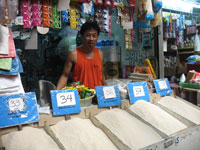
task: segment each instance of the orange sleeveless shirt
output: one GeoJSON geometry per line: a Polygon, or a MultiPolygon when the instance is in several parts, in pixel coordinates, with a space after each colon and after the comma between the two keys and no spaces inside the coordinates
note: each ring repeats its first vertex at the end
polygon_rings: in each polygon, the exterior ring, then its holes
{"type": "Polygon", "coordinates": [[[77,62],[75,65],[72,73],[73,81],[81,81],[84,86],[94,89],[96,85],[97,86],[101,86],[103,85],[102,80],[103,80],[102,71],[103,71],[102,62],[99,54],[99,50],[96,48],[94,48],[94,57],[91,59],[87,59],[82,51],[82,48],[80,47],[78,47],[76,48],[77,52],[77,62]]]}

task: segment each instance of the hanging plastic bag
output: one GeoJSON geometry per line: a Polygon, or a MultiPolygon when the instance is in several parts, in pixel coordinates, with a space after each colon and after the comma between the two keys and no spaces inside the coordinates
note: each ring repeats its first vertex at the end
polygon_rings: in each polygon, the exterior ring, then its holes
{"type": "Polygon", "coordinates": [[[145,22],[153,19],[154,18],[153,7],[152,9],[152,4],[151,0],[138,0],[136,3],[136,10],[137,20],[141,22],[145,22]]]}
{"type": "Polygon", "coordinates": [[[153,0],[153,10],[156,15],[160,10],[162,7],[162,0],[153,0]]]}
{"type": "Polygon", "coordinates": [[[144,28],[151,28],[150,21],[144,22],[139,21],[137,20],[135,25],[137,26],[135,27],[144,28]]]}
{"type": "Polygon", "coordinates": [[[8,71],[0,70],[0,75],[8,75],[15,76],[19,74],[17,73],[22,73],[23,71],[23,67],[19,58],[18,59],[18,55],[17,57],[12,59],[12,67],[10,71],[8,71]]]}
{"type": "Polygon", "coordinates": [[[11,19],[15,19],[18,11],[18,0],[7,0],[8,10],[8,17],[11,21],[11,19]]]}
{"type": "Polygon", "coordinates": [[[160,10],[158,13],[154,15],[154,19],[152,20],[151,21],[151,26],[154,27],[155,27],[161,24],[162,22],[162,15],[160,10]]]}
{"type": "Polygon", "coordinates": [[[200,44],[199,40],[198,29],[196,32],[194,43],[194,51],[198,51],[199,53],[200,49],[200,44]]]}
{"type": "Polygon", "coordinates": [[[1,13],[0,18],[0,23],[3,23],[5,20],[5,16],[6,10],[5,12],[6,5],[6,1],[4,0],[0,0],[0,15],[1,13]]]}

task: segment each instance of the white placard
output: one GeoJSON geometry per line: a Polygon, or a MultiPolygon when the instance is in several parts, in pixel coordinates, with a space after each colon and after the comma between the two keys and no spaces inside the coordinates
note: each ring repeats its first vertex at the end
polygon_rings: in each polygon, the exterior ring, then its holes
{"type": "Polygon", "coordinates": [[[158,81],[158,83],[160,90],[168,89],[168,88],[167,84],[165,80],[161,81],[158,81]]]}
{"type": "Polygon", "coordinates": [[[133,86],[133,89],[134,97],[141,97],[145,96],[145,94],[143,86],[133,86]]]}
{"type": "Polygon", "coordinates": [[[57,99],[57,103],[58,107],[68,106],[72,105],[76,105],[75,97],[74,92],[67,92],[65,93],[57,93],[56,97],[57,99]]]}
{"type": "Polygon", "coordinates": [[[116,93],[114,87],[114,86],[110,87],[103,87],[103,91],[105,99],[117,98],[116,97],[116,93]]]}
{"type": "Polygon", "coordinates": [[[21,98],[15,98],[13,99],[9,99],[8,102],[9,106],[9,110],[10,112],[19,111],[23,111],[25,108],[24,100],[21,98]]]}

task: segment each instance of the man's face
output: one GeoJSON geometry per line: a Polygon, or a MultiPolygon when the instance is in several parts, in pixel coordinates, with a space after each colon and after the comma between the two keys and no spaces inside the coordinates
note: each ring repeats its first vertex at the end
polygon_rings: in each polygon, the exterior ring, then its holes
{"type": "Polygon", "coordinates": [[[93,48],[95,47],[98,39],[98,33],[95,29],[92,29],[88,30],[83,34],[82,39],[85,46],[93,48]]]}

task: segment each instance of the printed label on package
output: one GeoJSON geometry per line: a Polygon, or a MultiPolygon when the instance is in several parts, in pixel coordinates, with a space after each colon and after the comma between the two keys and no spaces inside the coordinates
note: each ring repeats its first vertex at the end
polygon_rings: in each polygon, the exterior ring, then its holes
{"type": "Polygon", "coordinates": [[[80,103],[79,99],[78,90],[76,89],[70,89],[68,90],[51,90],[51,97],[53,112],[54,116],[61,115],[71,114],[80,113],[81,111],[80,103]]]}
{"type": "Polygon", "coordinates": [[[128,83],[128,91],[131,105],[132,104],[136,102],[136,101],[141,100],[150,101],[149,93],[148,90],[147,83],[145,82],[134,82],[132,83],[128,83]]]}
{"type": "Polygon", "coordinates": [[[98,105],[100,107],[107,107],[121,105],[122,101],[121,103],[121,99],[119,91],[118,86],[96,86],[96,88],[95,86],[96,90],[98,105]]]}
{"type": "Polygon", "coordinates": [[[37,107],[37,103],[35,93],[31,92],[30,93],[20,94],[5,96],[0,96],[1,103],[0,104],[0,128],[5,127],[17,125],[30,123],[39,121],[39,117],[37,107]]]}
{"type": "Polygon", "coordinates": [[[163,79],[153,80],[154,85],[156,90],[156,93],[160,94],[162,96],[168,95],[172,94],[172,91],[167,78],[165,78],[163,79]]]}

